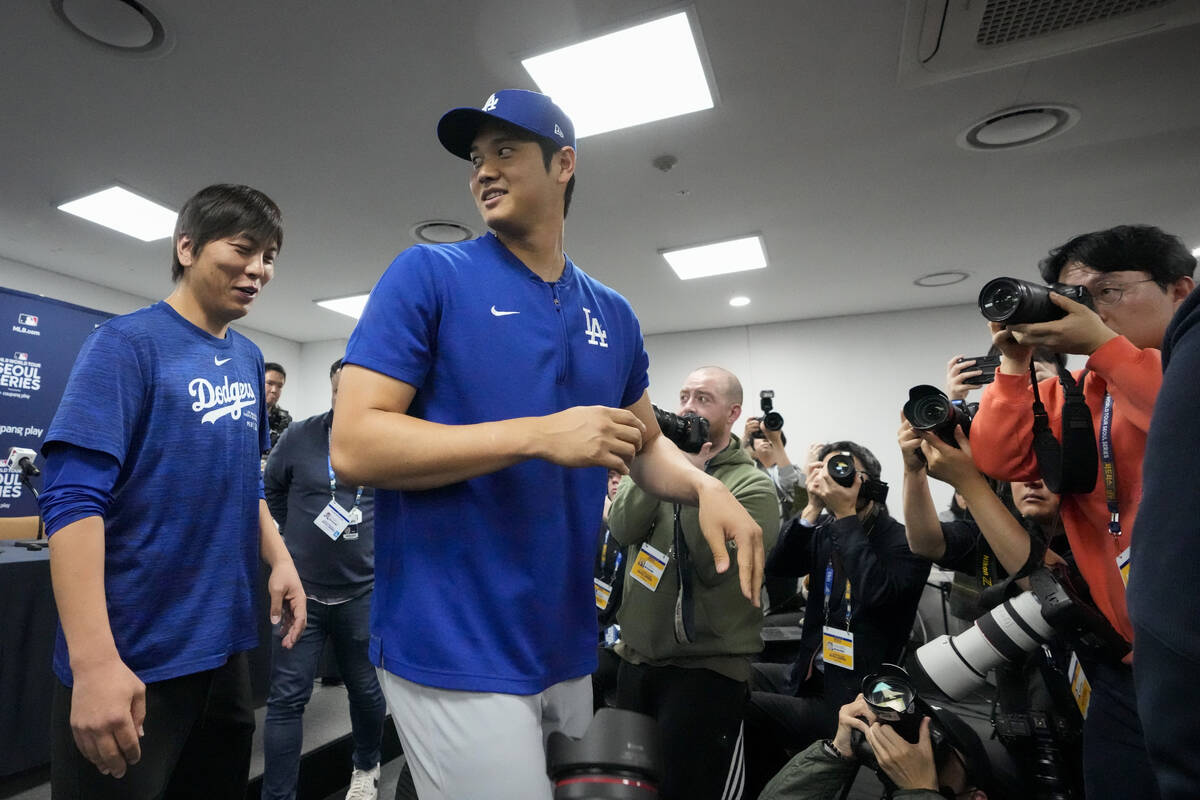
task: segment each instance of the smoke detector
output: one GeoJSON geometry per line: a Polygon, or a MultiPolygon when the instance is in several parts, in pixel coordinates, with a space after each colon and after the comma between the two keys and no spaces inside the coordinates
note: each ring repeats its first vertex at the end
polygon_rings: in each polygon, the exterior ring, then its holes
{"type": "Polygon", "coordinates": [[[1080,112],[1072,107],[1060,104],[1029,104],[1005,109],[992,113],[975,123],[957,136],[957,144],[967,150],[991,151],[1015,148],[1043,142],[1060,134],[1074,126],[1080,118],[1080,112]]]}

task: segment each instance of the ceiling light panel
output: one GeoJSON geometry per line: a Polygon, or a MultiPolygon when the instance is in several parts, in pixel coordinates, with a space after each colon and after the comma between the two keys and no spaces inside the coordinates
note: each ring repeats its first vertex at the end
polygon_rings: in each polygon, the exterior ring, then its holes
{"type": "Polygon", "coordinates": [[[579,138],[629,127],[714,107],[712,96],[687,12],[677,14],[526,59],[521,62],[541,91],[550,96],[571,118],[579,138]]]}
{"type": "Polygon", "coordinates": [[[114,186],[82,198],[57,206],[60,210],[147,242],[167,238],[173,235],[177,217],[177,212],[118,186],[114,186]]]}
{"type": "Polygon", "coordinates": [[[765,268],[767,263],[761,237],[756,235],[715,243],[661,252],[664,258],[680,278],[684,280],[765,268]]]}
{"type": "Polygon", "coordinates": [[[338,298],[316,301],[317,305],[340,314],[350,317],[356,320],[360,318],[370,294],[359,294],[338,298]]]}

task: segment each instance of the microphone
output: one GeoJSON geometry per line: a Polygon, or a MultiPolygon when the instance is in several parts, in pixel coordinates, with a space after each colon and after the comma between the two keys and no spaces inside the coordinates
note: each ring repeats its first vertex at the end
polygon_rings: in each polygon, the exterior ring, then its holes
{"type": "Polygon", "coordinates": [[[13,447],[9,450],[8,456],[4,463],[8,470],[14,472],[21,472],[24,476],[29,477],[40,475],[40,470],[33,464],[37,454],[33,449],[13,447]]]}

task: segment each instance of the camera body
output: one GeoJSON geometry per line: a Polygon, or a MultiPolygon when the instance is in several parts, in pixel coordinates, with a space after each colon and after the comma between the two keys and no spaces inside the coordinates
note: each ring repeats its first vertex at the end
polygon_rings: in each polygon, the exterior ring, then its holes
{"type": "Polygon", "coordinates": [[[955,363],[961,363],[965,361],[974,361],[970,369],[981,371],[980,375],[972,376],[964,379],[963,383],[972,386],[983,386],[994,382],[995,374],[1001,360],[999,355],[986,355],[973,357],[965,357],[957,359],[955,363]]]}
{"type": "MultiPolygon", "coordinates": [[[[855,481],[857,470],[853,455],[849,452],[835,452],[826,463],[826,469],[830,477],[838,484],[847,488],[852,487],[855,481]]],[[[885,502],[888,492],[888,484],[881,480],[865,475],[859,490],[859,498],[868,501],[885,502]]]]}
{"type": "Polygon", "coordinates": [[[560,732],[551,733],[547,741],[547,772],[554,786],[553,800],[658,800],[658,785],[662,772],[662,758],[654,719],[640,713],[612,708],[600,708],[582,738],[574,739],[560,732]]]}
{"type": "Polygon", "coordinates": [[[784,422],[782,415],[778,412],[774,411],[773,406],[774,390],[762,390],[760,393],[760,407],[763,413],[761,420],[762,427],[771,431],[777,431],[782,429],[784,422]]]}
{"type": "Polygon", "coordinates": [[[970,433],[971,416],[965,408],[951,401],[943,391],[931,385],[918,385],[909,389],[909,399],[903,407],[904,416],[914,429],[932,432],[945,442],[957,448],[958,444],[955,437],[955,427],[961,427],[966,435],[970,433]]]}
{"type": "Polygon", "coordinates": [[[704,445],[709,439],[709,423],[707,419],[691,414],[681,416],[652,405],[655,416],[663,435],[676,444],[682,451],[695,454],[700,452],[704,445]]]}
{"type": "Polygon", "coordinates": [[[1047,286],[1009,277],[994,278],[984,285],[978,297],[978,305],[983,316],[990,321],[1008,324],[1021,324],[1047,322],[1063,318],[1067,313],[1050,300],[1051,291],[1094,309],[1094,305],[1091,296],[1085,287],[1057,283],[1047,286]]]}

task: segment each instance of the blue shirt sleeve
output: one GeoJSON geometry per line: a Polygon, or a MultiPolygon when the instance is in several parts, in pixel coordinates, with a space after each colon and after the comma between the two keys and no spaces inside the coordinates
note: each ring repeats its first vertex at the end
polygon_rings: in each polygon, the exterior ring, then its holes
{"type": "Polygon", "coordinates": [[[136,349],[126,336],[109,325],[102,325],[93,332],[84,343],[74,365],[64,393],[43,445],[43,455],[52,443],[61,442],[108,454],[123,465],[145,402],[147,378],[143,373],[136,349]]]}
{"type": "Polygon", "coordinates": [[[631,367],[622,397],[621,407],[626,408],[639,400],[645,392],[649,385],[648,370],[648,356],[645,350],[643,336],[640,328],[640,324],[631,308],[626,305],[630,320],[629,324],[633,342],[633,350],[631,354],[631,367]]]}
{"type": "Polygon", "coordinates": [[[72,523],[91,516],[105,517],[112,499],[112,491],[120,472],[120,464],[111,454],[66,444],[56,443],[45,448],[44,487],[38,501],[48,537],[72,523]]]}
{"type": "Polygon", "coordinates": [[[420,388],[432,363],[441,308],[441,298],[428,255],[423,247],[412,247],[397,256],[372,291],[361,318],[348,342],[344,363],[356,364],[420,388]]]}

